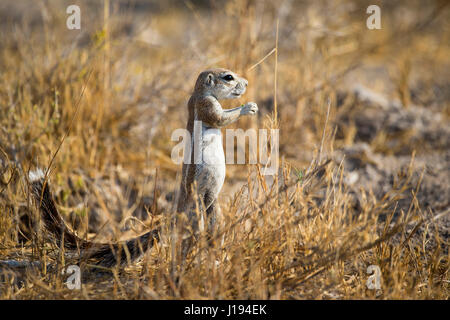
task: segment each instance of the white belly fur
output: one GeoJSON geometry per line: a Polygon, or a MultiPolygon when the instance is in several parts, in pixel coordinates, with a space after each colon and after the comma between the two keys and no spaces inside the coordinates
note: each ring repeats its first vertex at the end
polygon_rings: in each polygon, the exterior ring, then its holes
{"type": "Polygon", "coordinates": [[[202,143],[201,147],[202,153],[202,163],[197,165],[196,175],[195,179],[196,179],[199,187],[199,191],[203,193],[202,191],[207,190],[212,193],[212,196],[217,197],[223,185],[225,177],[225,159],[222,141],[222,135],[220,129],[204,127],[203,125],[202,130],[202,143]]]}

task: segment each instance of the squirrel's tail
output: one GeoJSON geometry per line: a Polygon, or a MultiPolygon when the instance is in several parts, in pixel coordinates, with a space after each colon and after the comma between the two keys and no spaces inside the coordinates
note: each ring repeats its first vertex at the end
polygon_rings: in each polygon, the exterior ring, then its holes
{"type": "Polygon", "coordinates": [[[31,192],[39,207],[45,230],[49,232],[49,237],[59,243],[63,242],[65,248],[71,250],[80,250],[82,258],[95,259],[99,265],[109,267],[118,264],[124,264],[128,261],[133,261],[142,255],[147,249],[153,245],[153,241],[159,241],[159,229],[152,230],[138,237],[123,242],[115,243],[99,243],[82,239],[75,234],[66,224],[59,213],[56,207],[47,181],[43,172],[40,168],[29,173],[29,179],[31,186],[31,192]]]}

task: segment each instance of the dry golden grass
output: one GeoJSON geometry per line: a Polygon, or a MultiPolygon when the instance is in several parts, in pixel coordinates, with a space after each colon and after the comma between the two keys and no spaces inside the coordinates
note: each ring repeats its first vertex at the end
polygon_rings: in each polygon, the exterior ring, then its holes
{"type": "Polygon", "coordinates": [[[400,299],[446,299],[450,298],[448,236],[449,190],[448,141],[449,93],[449,11],[444,2],[425,4],[415,0],[382,5],[382,30],[368,30],[365,25],[367,1],[262,2],[246,1],[179,2],[144,5],[139,1],[112,1],[109,13],[102,2],[81,1],[82,21],[81,31],[67,29],[64,2],[5,1],[1,4],[0,81],[0,260],[39,261],[37,268],[17,269],[0,266],[0,299],[400,299]],[[280,128],[280,170],[275,180],[261,175],[261,167],[253,165],[229,165],[220,201],[225,224],[210,247],[201,236],[185,263],[173,259],[181,243],[171,233],[169,223],[178,184],[179,167],[171,161],[171,131],[185,127],[187,116],[186,104],[198,72],[213,65],[233,69],[249,80],[248,93],[238,101],[226,102],[226,108],[248,101],[257,101],[260,111],[259,117],[241,120],[232,127],[251,128],[280,128]],[[82,264],[83,281],[82,290],[68,290],[60,271],[72,261],[54,244],[46,242],[38,227],[38,213],[31,201],[26,178],[28,170],[48,166],[61,144],[52,164],[50,179],[54,194],[66,221],[82,236],[111,240],[128,238],[159,222],[163,227],[161,243],[146,254],[143,260],[124,269],[103,270],[82,264]],[[401,105],[397,108],[374,106],[370,99],[359,99],[352,88],[358,83],[401,105]],[[367,266],[379,265],[383,277],[381,292],[367,289],[367,266]],[[377,116],[395,112],[401,118],[386,119],[377,127],[377,116]],[[375,181],[368,173],[375,167],[383,180],[375,181]],[[420,120],[405,126],[400,122],[415,116],[420,120]],[[354,173],[361,184],[350,183],[354,173]]]}

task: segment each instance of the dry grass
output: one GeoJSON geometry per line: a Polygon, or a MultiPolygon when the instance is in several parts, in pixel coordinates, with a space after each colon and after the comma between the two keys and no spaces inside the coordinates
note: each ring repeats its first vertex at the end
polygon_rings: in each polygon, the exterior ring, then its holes
{"type": "Polygon", "coordinates": [[[65,25],[65,3],[58,1],[32,2],[15,0],[1,3],[0,84],[0,260],[39,261],[39,267],[23,269],[0,267],[0,298],[5,299],[370,299],[449,299],[449,144],[449,11],[442,1],[426,5],[418,1],[382,3],[382,30],[369,30],[365,27],[367,3],[354,1],[322,2],[205,1],[142,5],[140,1],[111,1],[110,10],[105,12],[102,2],[81,2],[82,30],[69,32],[65,25]],[[249,79],[248,93],[239,101],[226,103],[227,108],[250,100],[259,103],[259,117],[241,120],[232,127],[252,128],[280,128],[281,168],[276,178],[262,176],[259,165],[230,165],[220,200],[225,223],[211,248],[201,237],[185,263],[180,263],[173,258],[180,245],[169,229],[180,168],[170,160],[172,130],[185,127],[187,116],[186,103],[198,72],[213,65],[232,69],[249,79]],[[60,270],[72,260],[51,243],[46,243],[38,230],[37,213],[31,202],[26,177],[29,168],[47,167],[64,136],[68,134],[52,164],[51,182],[57,203],[65,218],[81,236],[112,240],[127,238],[159,222],[163,227],[163,241],[139,262],[124,269],[101,270],[82,264],[83,284],[81,291],[66,289],[60,270]],[[366,287],[368,265],[378,265],[382,273],[382,290],[377,292],[366,287]],[[379,93],[388,103],[363,96],[353,85],[358,84],[379,93]]]}

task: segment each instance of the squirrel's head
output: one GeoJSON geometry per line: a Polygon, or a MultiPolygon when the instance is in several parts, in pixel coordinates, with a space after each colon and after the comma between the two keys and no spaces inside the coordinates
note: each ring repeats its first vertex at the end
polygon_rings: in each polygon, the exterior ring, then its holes
{"type": "Polygon", "coordinates": [[[247,80],[239,76],[234,72],[224,69],[212,69],[201,72],[198,78],[195,87],[195,92],[204,95],[209,95],[214,96],[217,100],[238,98],[245,93],[248,82],[247,80]]]}

